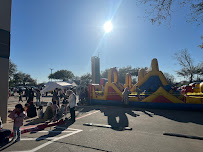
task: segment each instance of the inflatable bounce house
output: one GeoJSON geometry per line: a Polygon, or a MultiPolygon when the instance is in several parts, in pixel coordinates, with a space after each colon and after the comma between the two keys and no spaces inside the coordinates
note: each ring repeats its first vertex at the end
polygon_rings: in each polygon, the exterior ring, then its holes
{"type": "Polygon", "coordinates": [[[129,73],[126,74],[125,83],[123,86],[118,80],[118,73],[116,68],[111,68],[108,73],[108,81],[101,80],[100,84],[89,84],[88,88],[89,92],[89,97],[90,103],[95,104],[122,104],[123,97],[122,92],[126,87],[132,92],[129,95],[129,105],[133,105],[139,107],[159,108],[186,109],[195,109],[203,110],[203,83],[191,84],[189,86],[185,86],[181,87],[181,90],[177,90],[169,85],[168,84],[166,79],[162,72],[159,69],[158,62],[156,58],[151,61],[151,65],[150,70],[140,69],[138,75],[138,82],[133,86],[131,76],[129,73]]]}

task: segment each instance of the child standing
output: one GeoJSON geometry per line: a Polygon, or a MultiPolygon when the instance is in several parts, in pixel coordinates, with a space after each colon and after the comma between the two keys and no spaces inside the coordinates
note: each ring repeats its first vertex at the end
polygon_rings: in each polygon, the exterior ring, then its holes
{"type": "Polygon", "coordinates": [[[13,139],[15,139],[16,137],[16,133],[17,135],[17,137],[16,142],[19,141],[20,141],[21,133],[20,128],[23,124],[23,121],[25,117],[24,110],[23,106],[21,104],[17,104],[15,107],[15,109],[10,113],[8,117],[14,120],[13,129],[13,137],[14,135],[13,139]]]}
{"type": "Polygon", "coordinates": [[[40,105],[41,103],[40,102],[40,98],[41,94],[39,89],[37,89],[36,92],[36,104],[40,105]]]}

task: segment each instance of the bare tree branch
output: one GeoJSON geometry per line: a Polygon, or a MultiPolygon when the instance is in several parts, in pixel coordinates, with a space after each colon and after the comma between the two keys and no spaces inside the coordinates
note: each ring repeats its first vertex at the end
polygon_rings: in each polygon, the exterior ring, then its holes
{"type": "Polygon", "coordinates": [[[171,15],[175,9],[179,9],[182,7],[187,7],[189,6],[191,13],[189,14],[185,14],[187,15],[186,17],[190,16],[191,17],[186,20],[189,22],[196,22],[198,25],[202,23],[203,21],[203,1],[201,0],[139,0],[137,4],[139,5],[142,4],[148,5],[148,9],[146,10],[146,14],[148,14],[146,17],[150,19],[153,24],[156,23],[161,24],[161,23],[166,21],[170,21],[171,17],[171,15]]]}

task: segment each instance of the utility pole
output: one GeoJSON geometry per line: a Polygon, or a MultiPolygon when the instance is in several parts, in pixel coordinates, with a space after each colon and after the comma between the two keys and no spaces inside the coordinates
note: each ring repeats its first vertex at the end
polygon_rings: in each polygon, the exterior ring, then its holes
{"type": "MultiPolygon", "coordinates": [[[[53,68],[50,68],[51,72],[51,76],[52,74],[52,72],[53,68]]],[[[52,82],[52,77],[51,80],[52,82]]]]}

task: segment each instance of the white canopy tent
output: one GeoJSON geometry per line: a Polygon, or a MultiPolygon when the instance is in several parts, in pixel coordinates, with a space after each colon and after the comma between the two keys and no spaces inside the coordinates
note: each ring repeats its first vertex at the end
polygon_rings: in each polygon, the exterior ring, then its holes
{"type": "Polygon", "coordinates": [[[73,86],[71,83],[63,82],[48,82],[45,87],[45,88],[40,91],[42,93],[43,93],[47,92],[52,91],[57,88],[63,89],[64,91],[65,88],[69,88],[73,86]]]}

